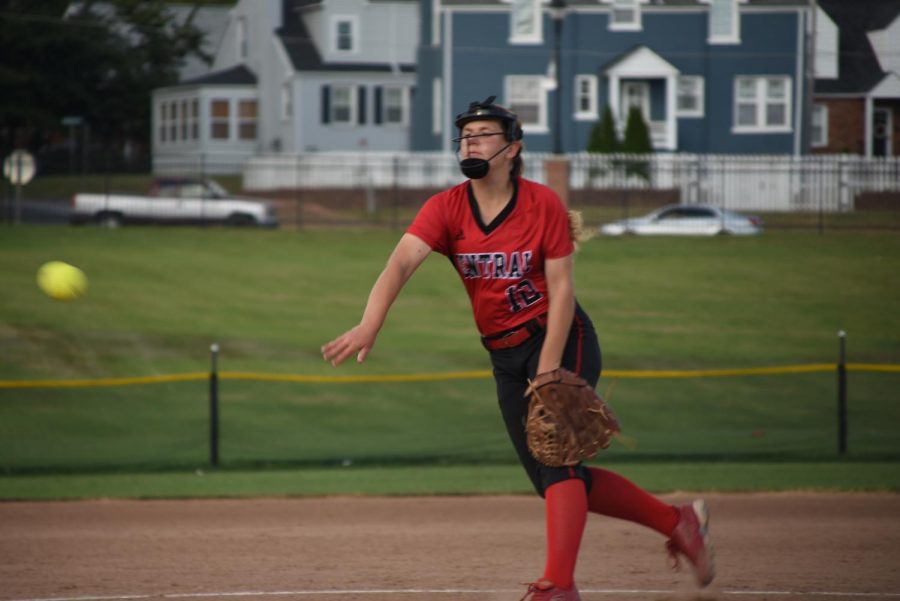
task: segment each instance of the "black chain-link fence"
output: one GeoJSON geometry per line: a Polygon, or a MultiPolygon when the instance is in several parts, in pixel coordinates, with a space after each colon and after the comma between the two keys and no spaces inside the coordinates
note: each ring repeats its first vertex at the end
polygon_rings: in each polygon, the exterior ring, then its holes
{"type": "MultiPolygon", "coordinates": [[[[337,225],[371,225],[398,228],[405,226],[428,196],[464,180],[451,153],[382,153],[370,152],[259,156],[249,160],[209,156],[176,156],[155,159],[153,169],[129,175],[101,168],[89,174],[49,175],[39,170],[37,178],[18,192],[7,183],[1,215],[10,222],[16,202],[21,202],[26,220],[39,213],[68,214],[74,209],[82,221],[99,221],[118,205],[126,222],[145,200],[150,208],[138,220],[158,222],[249,222],[234,217],[244,215],[241,209],[222,209],[222,204],[236,197],[269,205],[283,228],[337,225]],[[186,181],[194,192],[163,193],[158,179],[186,181]],[[74,193],[95,193],[105,197],[82,211],[73,201],[74,193]],[[222,197],[200,189],[193,183],[213,179],[230,193],[222,197]],[[116,202],[122,194],[134,197],[129,203],[116,202]]],[[[568,154],[568,200],[570,207],[582,211],[589,228],[643,216],[666,205],[713,207],[724,225],[722,210],[751,218],[763,228],[868,229],[900,229],[900,159],[851,156],[778,156],[661,154],[641,155],[568,154]]],[[[546,162],[553,155],[527,154],[524,177],[546,183],[546,162]]],[[[721,227],[722,233],[738,233],[736,228],[721,227]]]]}

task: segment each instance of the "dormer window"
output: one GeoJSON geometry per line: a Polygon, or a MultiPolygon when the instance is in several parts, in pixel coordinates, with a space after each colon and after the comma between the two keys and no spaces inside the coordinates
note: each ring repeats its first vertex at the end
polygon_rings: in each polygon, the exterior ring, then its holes
{"type": "Polygon", "coordinates": [[[638,0],[612,0],[612,6],[609,24],[609,30],[641,30],[641,15],[638,0]]]}
{"type": "Polygon", "coordinates": [[[529,43],[540,43],[542,39],[542,12],[540,0],[512,0],[510,31],[510,43],[516,44],[529,43]]]}
{"type": "Polygon", "coordinates": [[[738,5],[738,0],[708,0],[710,4],[709,21],[709,44],[728,44],[740,42],[740,23],[738,5]]]}
{"type": "Polygon", "coordinates": [[[332,48],[334,52],[342,54],[358,53],[358,22],[356,16],[337,16],[333,18],[332,37],[332,48]]]}

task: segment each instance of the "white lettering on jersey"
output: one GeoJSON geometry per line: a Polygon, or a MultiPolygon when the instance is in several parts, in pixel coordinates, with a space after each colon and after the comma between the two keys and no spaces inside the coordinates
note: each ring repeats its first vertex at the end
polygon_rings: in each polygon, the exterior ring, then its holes
{"type": "Polygon", "coordinates": [[[531,259],[534,252],[529,251],[515,251],[509,254],[502,252],[472,253],[457,253],[454,258],[458,269],[464,279],[520,279],[531,270],[531,259]]]}

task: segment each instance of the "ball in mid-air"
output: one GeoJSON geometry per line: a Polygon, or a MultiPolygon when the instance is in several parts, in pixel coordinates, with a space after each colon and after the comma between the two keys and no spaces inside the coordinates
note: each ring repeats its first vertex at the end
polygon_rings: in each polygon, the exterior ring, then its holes
{"type": "Polygon", "coordinates": [[[83,271],[76,267],[67,263],[59,261],[52,261],[42,265],[37,274],[37,283],[41,290],[53,299],[66,301],[75,299],[83,295],[87,290],[88,284],[87,279],[83,271]]]}

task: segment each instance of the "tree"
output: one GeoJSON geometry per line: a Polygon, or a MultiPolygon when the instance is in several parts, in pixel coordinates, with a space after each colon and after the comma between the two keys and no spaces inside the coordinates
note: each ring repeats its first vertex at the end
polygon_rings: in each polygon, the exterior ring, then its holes
{"type": "MultiPolygon", "coordinates": [[[[648,127],[641,110],[633,105],[629,110],[622,148],[623,153],[646,155],[653,153],[653,148],[648,127]]],[[[649,181],[649,164],[645,161],[638,161],[630,160],[625,173],[637,175],[649,181]]]]}
{"type": "Polygon", "coordinates": [[[588,152],[609,154],[619,152],[621,148],[621,143],[618,138],[613,115],[610,106],[606,105],[600,119],[593,127],[591,131],[587,149],[588,152]]]}
{"type": "Polygon", "coordinates": [[[0,0],[0,88],[5,91],[0,97],[0,145],[5,152],[17,144],[36,150],[47,143],[52,134],[62,130],[61,119],[66,116],[81,116],[92,133],[92,138],[107,146],[118,146],[130,140],[145,144],[149,138],[151,93],[154,88],[177,83],[178,68],[191,53],[209,60],[202,50],[203,34],[193,24],[193,11],[184,23],[177,23],[165,3],[158,1],[119,0],[72,2],[65,0],[0,0]]]}

